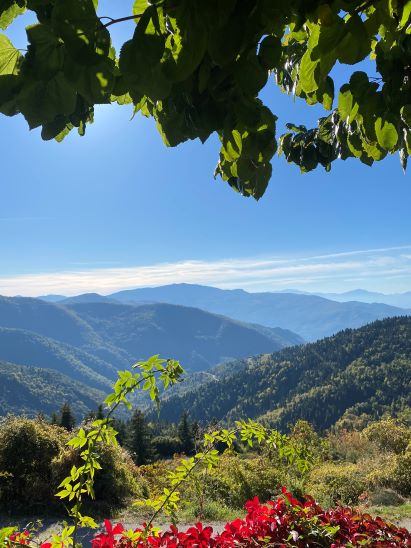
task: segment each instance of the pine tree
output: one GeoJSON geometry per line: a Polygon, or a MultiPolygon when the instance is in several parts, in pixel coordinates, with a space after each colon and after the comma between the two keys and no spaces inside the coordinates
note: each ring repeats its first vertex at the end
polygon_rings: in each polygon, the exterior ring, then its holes
{"type": "Polygon", "coordinates": [[[75,419],[70,406],[67,402],[62,406],[61,411],[59,425],[70,431],[74,428],[75,424],[75,419]]]}
{"type": "Polygon", "coordinates": [[[134,462],[138,465],[146,464],[152,460],[152,442],[150,429],[145,419],[144,415],[140,410],[136,410],[133,415],[129,425],[129,430],[126,443],[127,448],[129,449],[132,455],[134,462]]]}
{"type": "Polygon", "coordinates": [[[181,444],[182,450],[185,454],[189,455],[193,453],[195,449],[195,443],[192,426],[189,422],[188,417],[188,413],[185,411],[182,415],[178,427],[178,436],[180,440],[181,444]]]}

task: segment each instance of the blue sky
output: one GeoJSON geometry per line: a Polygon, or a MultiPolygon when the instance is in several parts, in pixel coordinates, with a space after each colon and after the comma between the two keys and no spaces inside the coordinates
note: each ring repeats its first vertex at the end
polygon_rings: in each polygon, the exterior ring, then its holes
{"type": "MultiPolygon", "coordinates": [[[[312,291],[342,291],[359,287],[390,292],[411,290],[411,176],[402,174],[397,155],[369,168],[354,161],[336,163],[329,175],[320,169],[306,176],[280,158],[274,160],[273,177],[266,195],[258,202],[243,198],[213,176],[219,148],[215,137],[204,145],[199,142],[186,143],[175,149],[166,149],[151,120],[138,116],[131,121],[129,107],[97,107],[95,123],[83,139],[74,133],[61,144],[41,141],[39,130],[29,131],[23,118],[1,118],[0,143],[2,154],[2,172],[0,188],[0,294],[35,295],[52,292],[74,294],[85,291],[110,292],[120,288],[184,281],[255,290],[280,290],[290,287],[312,291]]],[[[320,111],[280,94],[272,81],[261,96],[283,122],[314,123],[320,111]]],[[[106,1],[99,13],[117,16],[127,14],[130,2],[123,2],[114,12],[105,7],[115,3],[106,1]]],[[[23,20],[12,27],[14,45],[24,47],[23,20]]],[[[118,43],[132,31],[132,25],[112,26],[118,43]]]]}

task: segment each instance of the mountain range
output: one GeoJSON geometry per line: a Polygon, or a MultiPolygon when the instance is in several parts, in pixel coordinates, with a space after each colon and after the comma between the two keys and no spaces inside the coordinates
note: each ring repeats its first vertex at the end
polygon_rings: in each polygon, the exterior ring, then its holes
{"type": "MultiPolygon", "coordinates": [[[[295,291],[271,293],[272,292],[252,293],[240,289],[226,290],[213,287],[193,284],[173,284],[157,287],[151,287],[120,291],[107,296],[91,293],[60,299],[61,304],[109,302],[120,302],[129,304],[156,303],[166,303],[199,308],[217,314],[221,314],[237,320],[254,323],[270,327],[279,327],[295,332],[307,341],[314,341],[333,334],[348,327],[356,328],[378,319],[409,314],[407,307],[400,307],[373,301],[373,295],[384,295],[370,293],[360,290],[345,294],[318,295],[295,291]],[[370,302],[361,302],[361,297],[367,297],[370,302]]],[[[55,295],[49,297],[45,295],[42,299],[57,299],[55,295]]],[[[403,294],[405,303],[408,294],[403,294]]],[[[401,294],[396,301],[401,302],[401,294]]],[[[409,305],[411,309],[411,292],[409,305]]]]}
{"type": "MultiPolygon", "coordinates": [[[[57,385],[62,379],[61,375],[76,383],[76,401],[83,401],[82,409],[91,400],[83,397],[89,388],[102,394],[109,391],[119,369],[125,369],[137,361],[146,359],[153,354],[179,359],[187,371],[205,370],[224,361],[251,355],[261,352],[271,352],[291,345],[303,343],[301,337],[287,330],[248,324],[193,308],[159,303],[147,304],[138,306],[107,301],[80,303],[75,300],[65,305],[36,299],[19,297],[11,298],[0,297],[0,361],[4,364],[0,372],[0,383],[10,384],[11,370],[20,371],[19,375],[13,377],[15,384],[24,377],[22,367],[31,367],[31,378],[39,368],[48,372],[47,381],[49,388],[45,391],[50,392],[53,381],[57,393],[62,393],[57,385]]],[[[7,406],[4,399],[2,407],[3,413],[7,406]]],[[[41,406],[36,410],[46,412],[41,406]]]]}
{"type": "Polygon", "coordinates": [[[191,419],[206,422],[214,419],[229,423],[242,418],[251,418],[263,420],[283,430],[301,418],[308,420],[318,429],[325,429],[334,425],[338,420],[355,415],[376,418],[387,412],[394,414],[411,407],[411,317],[398,317],[375,322],[357,330],[348,329],[317,342],[285,349],[278,352],[225,364],[209,371],[207,375],[193,375],[184,391],[180,388],[164,395],[161,408],[161,417],[166,420],[178,420],[184,410],[189,410],[191,419]]]}

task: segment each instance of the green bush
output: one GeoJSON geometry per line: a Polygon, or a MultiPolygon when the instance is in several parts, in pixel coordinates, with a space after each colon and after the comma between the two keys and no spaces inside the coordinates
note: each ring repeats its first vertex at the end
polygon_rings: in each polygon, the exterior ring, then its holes
{"type": "Polygon", "coordinates": [[[382,450],[399,454],[404,452],[411,441],[411,428],[403,424],[392,418],[387,418],[371,424],[363,430],[362,435],[367,439],[373,442],[382,450]]]}
{"type": "Polygon", "coordinates": [[[69,438],[68,432],[62,428],[47,423],[39,419],[30,419],[19,417],[9,417],[0,422],[0,509],[8,511],[31,510],[31,509],[41,511],[57,504],[54,494],[58,484],[52,480],[52,462],[63,449],[69,438]]]}
{"type": "Polygon", "coordinates": [[[345,504],[356,504],[360,495],[367,490],[368,484],[364,471],[357,464],[347,463],[336,464],[338,463],[327,462],[317,466],[311,471],[308,480],[306,491],[316,498],[322,505],[332,505],[338,502],[345,504]]]}
{"type": "MultiPolygon", "coordinates": [[[[103,445],[98,447],[99,462],[103,469],[96,471],[94,487],[95,495],[95,502],[92,507],[99,512],[108,513],[114,509],[128,503],[131,497],[141,497],[145,495],[144,482],[139,472],[139,468],[134,463],[129,453],[120,446],[109,446],[103,445]]],[[[65,447],[52,462],[52,476],[55,484],[59,484],[69,473],[72,466],[81,464],[78,455],[75,450],[65,447]]]]}
{"type": "MultiPolygon", "coordinates": [[[[39,513],[51,510],[55,512],[64,509],[60,501],[55,496],[59,484],[69,473],[72,466],[79,463],[78,453],[65,445],[72,434],[60,427],[48,424],[44,420],[10,417],[0,422],[0,511],[35,511],[39,513]]],[[[98,508],[105,512],[121,505],[132,496],[144,496],[143,481],[129,454],[119,446],[99,446],[101,470],[96,472],[95,481],[95,491],[98,508]]]]}
{"type": "Polygon", "coordinates": [[[391,479],[392,487],[405,497],[411,497],[411,443],[410,443],[404,453],[395,457],[395,463],[392,472],[392,477],[391,479]]]}
{"type": "Polygon", "coordinates": [[[227,452],[222,456],[218,466],[207,479],[207,496],[212,499],[222,500],[225,504],[231,507],[242,508],[246,501],[256,496],[263,500],[269,500],[279,493],[281,485],[286,483],[284,475],[277,467],[273,466],[267,458],[262,456],[253,456],[248,458],[227,452]]]}

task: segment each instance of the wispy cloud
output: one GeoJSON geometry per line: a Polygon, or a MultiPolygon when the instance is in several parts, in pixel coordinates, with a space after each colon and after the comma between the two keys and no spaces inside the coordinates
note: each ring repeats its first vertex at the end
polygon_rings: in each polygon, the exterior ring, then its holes
{"type": "Polygon", "coordinates": [[[162,263],[144,266],[85,268],[87,264],[73,270],[51,273],[28,274],[4,277],[0,277],[0,295],[39,295],[49,293],[59,293],[71,295],[92,291],[108,294],[121,289],[186,282],[214,285],[223,288],[247,288],[253,291],[281,290],[289,287],[315,291],[343,291],[359,286],[369,289],[388,291],[411,289],[411,255],[405,251],[411,251],[410,245],[386,248],[345,251],[336,253],[311,255],[295,257],[266,257],[232,258],[212,261],[190,260],[171,263],[162,263]]]}

